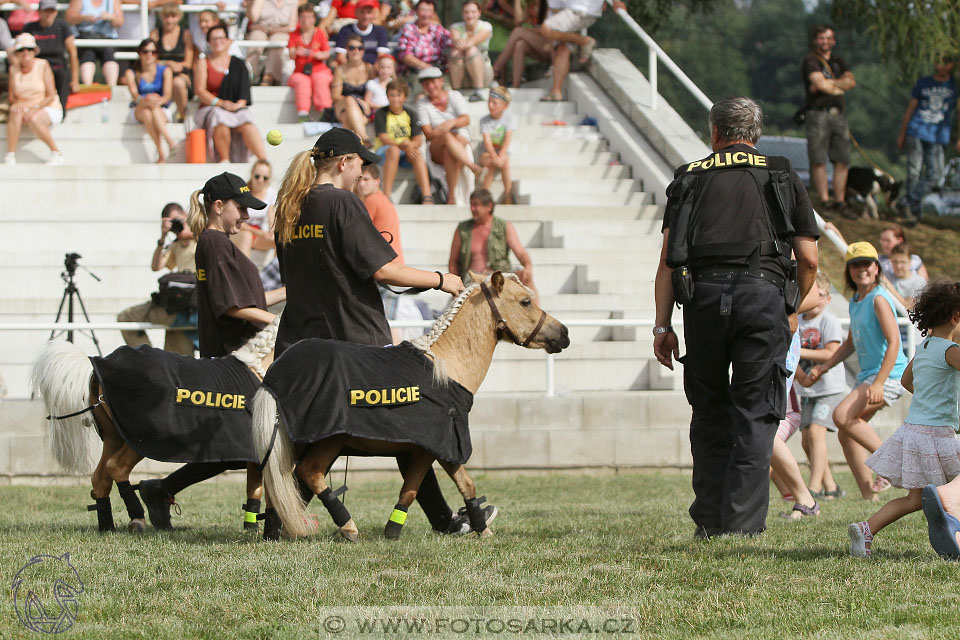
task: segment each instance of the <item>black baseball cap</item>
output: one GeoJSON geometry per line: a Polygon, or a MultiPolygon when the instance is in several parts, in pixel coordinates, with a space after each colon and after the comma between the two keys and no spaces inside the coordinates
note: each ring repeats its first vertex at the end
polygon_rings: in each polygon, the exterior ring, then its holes
{"type": "Polygon", "coordinates": [[[266,203],[253,196],[245,181],[235,174],[225,172],[209,179],[205,184],[202,190],[206,201],[223,200],[234,200],[239,206],[257,210],[267,207],[266,203]]]}
{"type": "Polygon", "coordinates": [[[356,153],[362,158],[364,165],[380,163],[381,158],[366,148],[357,134],[346,128],[334,127],[320,136],[314,146],[314,157],[329,158],[356,153]]]}

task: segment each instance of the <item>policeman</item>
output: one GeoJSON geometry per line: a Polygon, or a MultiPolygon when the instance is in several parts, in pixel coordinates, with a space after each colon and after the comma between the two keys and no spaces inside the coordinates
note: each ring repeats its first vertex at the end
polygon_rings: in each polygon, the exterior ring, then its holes
{"type": "Polygon", "coordinates": [[[716,102],[710,113],[712,155],[679,167],[669,188],[663,227],[663,246],[655,282],[656,314],[653,350],[659,362],[672,370],[672,356],[684,364],[684,389],[692,410],[690,435],[695,499],[689,510],[699,538],[728,533],[755,534],[764,531],[769,494],[768,473],[773,442],[779,422],[785,415],[785,355],[789,348],[790,324],[788,316],[814,283],[817,270],[817,227],[807,192],[785,158],[760,155],[754,145],[761,135],[762,112],[758,104],[749,98],[735,97],[716,102]],[[678,339],[670,324],[674,302],[683,304],[686,356],[679,357],[678,339]],[[791,249],[797,262],[790,260],[791,249]]]}

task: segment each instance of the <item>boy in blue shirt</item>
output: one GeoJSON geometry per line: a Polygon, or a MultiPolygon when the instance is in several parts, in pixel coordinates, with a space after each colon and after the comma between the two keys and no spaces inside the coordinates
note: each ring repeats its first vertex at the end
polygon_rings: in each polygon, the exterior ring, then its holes
{"type": "MultiPolygon", "coordinates": [[[[939,184],[942,178],[944,162],[944,147],[950,142],[951,124],[957,101],[957,88],[952,75],[954,61],[945,57],[941,62],[936,63],[934,75],[920,78],[911,92],[911,98],[904,116],[897,140],[898,149],[907,149],[907,175],[906,194],[898,202],[898,209],[907,219],[919,218],[921,214],[921,201],[930,186],[939,184]]],[[[960,139],[956,147],[960,153],[960,139]]]]}

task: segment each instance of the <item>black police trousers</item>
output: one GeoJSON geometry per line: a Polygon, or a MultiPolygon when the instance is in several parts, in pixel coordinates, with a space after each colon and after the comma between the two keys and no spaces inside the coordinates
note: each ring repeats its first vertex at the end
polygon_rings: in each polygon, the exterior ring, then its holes
{"type": "Polygon", "coordinates": [[[692,481],[695,499],[688,511],[696,525],[711,534],[728,533],[756,534],[764,530],[769,498],[769,468],[774,436],[786,409],[786,356],[789,346],[789,328],[782,292],[771,283],[744,273],[696,280],[693,301],[683,307],[686,353],[683,357],[685,394],[692,408],[690,439],[694,467],[692,481]]]}

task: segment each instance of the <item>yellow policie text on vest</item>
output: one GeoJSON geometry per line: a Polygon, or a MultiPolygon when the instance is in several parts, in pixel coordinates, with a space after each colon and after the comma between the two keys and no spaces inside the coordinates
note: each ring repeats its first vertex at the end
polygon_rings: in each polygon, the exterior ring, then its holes
{"type": "Polygon", "coordinates": [[[741,151],[735,152],[718,152],[708,159],[692,162],[687,166],[686,171],[689,172],[695,169],[708,170],[714,168],[722,168],[737,165],[747,165],[757,167],[764,167],[768,166],[766,157],[762,155],[757,155],[741,151]]]}
{"type": "Polygon", "coordinates": [[[367,406],[401,404],[415,403],[420,401],[420,386],[365,390],[361,389],[350,389],[350,406],[367,406]]]}
{"type": "Polygon", "coordinates": [[[243,394],[236,394],[206,391],[192,391],[188,389],[178,388],[176,394],[176,404],[189,405],[222,409],[228,409],[245,410],[246,396],[243,394]]]}
{"type": "Polygon", "coordinates": [[[320,224],[308,224],[295,227],[291,240],[317,238],[315,239],[324,238],[324,225],[320,224]]]}

